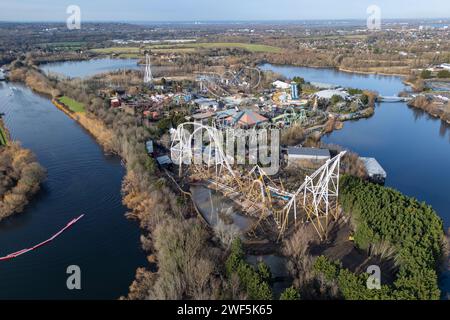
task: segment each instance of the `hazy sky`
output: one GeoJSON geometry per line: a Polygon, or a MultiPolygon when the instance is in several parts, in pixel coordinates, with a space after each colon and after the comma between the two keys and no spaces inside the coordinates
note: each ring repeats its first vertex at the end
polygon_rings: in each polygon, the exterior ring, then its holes
{"type": "Polygon", "coordinates": [[[450,17],[450,0],[445,0],[0,0],[0,21],[65,21],[68,16],[66,9],[68,5],[79,5],[82,13],[82,20],[89,21],[194,21],[221,20],[294,20],[317,19],[363,19],[367,17],[366,10],[369,5],[376,4],[381,8],[382,18],[445,18],[450,17]]]}

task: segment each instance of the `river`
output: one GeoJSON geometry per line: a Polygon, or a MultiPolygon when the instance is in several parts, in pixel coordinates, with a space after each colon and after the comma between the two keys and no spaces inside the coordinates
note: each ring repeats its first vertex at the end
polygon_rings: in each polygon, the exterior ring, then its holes
{"type": "MultiPolygon", "coordinates": [[[[325,143],[341,145],[366,157],[375,157],[387,172],[388,176],[386,185],[429,204],[434,208],[443,220],[446,228],[450,228],[450,125],[419,110],[408,107],[403,101],[398,103],[382,103],[377,106],[373,118],[345,122],[343,130],[333,132],[322,139],[325,143]]],[[[342,72],[332,69],[323,69],[288,66],[280,66],[265,64],[260,67],[264,70],[270,70],[289,78],[300,76],[311,82],[317,82],[376,91],[385,96],[394,96],[407,88],[400,77],[392,76],[358,74],[342,72]]],[[[447,275],[443,282],[443,290],[450,292],[450,279],[447,275]]]]}
{"type": "Polygon", "coordinates": [[[37,156],[39,163],[48,170],[48,178],[43,185],[42,189],[26,208],[24,212],[11,217],[0,223],[0,256],[34,245],[46,239],[62,228],[72,219],[84,213],[85,216],[82,220],[50,244],[13,260],[0,262],[0,299],[114,299],[127,294],[129,285],[133,281],[136,269],[146,264],[145,255],[140,248],[140,233],[139,226],[125,218],[126,209],[121,202],[121,182],[125,172],[118,157],[104,154],[103,150],[89,134],[73,120],[53,106],[48,98],[40,96],[17,84],[7,83],[0,83],[0,112],[6,113],[5,120],[13,138],[22,142],[23,146],[32,150],[37,156]],[[81,290],[69,291],[66,286],[66,268],[72,264],[81,267],[81,290]]]}

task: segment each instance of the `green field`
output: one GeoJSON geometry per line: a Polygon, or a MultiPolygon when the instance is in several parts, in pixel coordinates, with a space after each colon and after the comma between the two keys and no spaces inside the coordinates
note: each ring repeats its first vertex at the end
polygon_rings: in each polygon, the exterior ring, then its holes
{"type": "Polygon", "coordinates": [[[146,46],[145,48],[133,47],[114,47],[95,49],[91,51],[102,54],[118,54],[125,57],[130,57],[142,53],[146,49],[151,50],[155,52],[166,53],[194,52],[195,50],[202,49],[225,48],[239,48],[247,50],[251,52],[255,52],[276,53],[281,52],[281,48],[260,44],[238,43],[188,43],[184,44],[166,44],[146,46]]]}
{"type": "Polygon", "coordinates": [[[39,44],[42,46],[55,47],[79,47],[84,45],[88,42],[83,42],[77,41],[79,42],[55,42],[43,43],[39,44]]]}
{"type": "Polygon", "coordinates": [[[76,113],[83,113],[85,112],[85,108],[83,104],[72,99],[66,96],[64,96],[58,99],[61,103],[62,103],[66,105],[70,110],[76,113]]]}
{"type": "Polygon", "coordinates": [[[237,43],[196,43],[191,45],[195,46],[193,47],[210,48],[239,48],[247,50],[251,52],[259,52],[276,53],[281,52],[281,48],[265,45],[259,44],[237,43]]]}
{"type": "Polygon", "coordinates": [[[43,43],[39,44],[40,46],[55,49],[60,49],[68,51],[75,50],[79,50],[83,48],[87,43],[88,42],[55,42],[51,43],[43,43]]]}

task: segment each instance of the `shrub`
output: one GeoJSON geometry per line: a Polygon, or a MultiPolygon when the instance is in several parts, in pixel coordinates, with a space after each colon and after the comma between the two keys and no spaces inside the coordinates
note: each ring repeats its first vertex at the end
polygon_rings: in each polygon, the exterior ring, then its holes
{"type": "Polygon", "coordinates": [[[293,287],[289,287],[281,294],[280,299],[281,300],[300,300],[300,296],[297,290],[293,287]]]}
{"type": "Polygon", "coordinates": [[[361,101],[364,105],[368,105],[370,101],[370,99],[368,95],[367,94],[363,94],[361,97],[361,101]]]}
{"type": "Polygon", "coordinates": [[[272,278],[272,274],[270,269],[267,264],[261,261],[261,262],[258,263],[258,273],[263,281],[269,282],[272,278]]]}
{"type": "Polygon", "coordinates": [[[333,95],[331,99],[331,103],[334,105],[344,100],[343,99],[340,95],[333,95]]]}
{"type": "Polygon", "coordinates": [[[445,79],[450,78],[450,71],[448,70],[442,70],[438,72],[437,77],[443,79],[445,79]]]}
{"type": "Polygon", "coordinates": [[[371,290],[367,288],[367,284],[368,274],[363,274],[357,275],[346,269],[343,269],[340,264],[330,261],[327,257],[321,256],[316,261],[314,265],[314,270],[316,272],[324,277],[326,282],[337,282],[342,297],[347,300],[385,300],[392,299],[392,294],[390,288],[386,286],[382,286],[381,290],[371,290]]]}
{"type": "Polygon", "coordinates": [[[422,79],[430,79],[432,76],[432,72],[429,70],[424,70],[420,73],[422,74],[420,75],[422,79]]]}
{"type": "Polygon", "coordinates": [[[241,241],[238,237],[232,244],[230,254],[226,262],[226,269],[229,279],[233,278],[233,274],[237,274],[244,290],[247,292],[249,299],[254,300],[269,300],[273,299],[273,294],[268,281],[271,279],[271,272],[267,265],[263,264],[259,264],[257,271],[249,264],[244,260],[244,253],[241,241]]]}
{"type": "Polygon", "coordinates": [[[348,93],[351,95],[355,95],[364,93],[363,92],[363,90],[355,88],[348,88],[348,93]]]}

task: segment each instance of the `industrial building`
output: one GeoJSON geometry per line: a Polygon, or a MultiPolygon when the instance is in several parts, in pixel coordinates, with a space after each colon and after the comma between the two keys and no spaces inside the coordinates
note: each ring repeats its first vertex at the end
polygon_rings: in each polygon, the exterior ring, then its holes
{"type": "Polygon", "coordinates": [[[310,148],[298,147],[288,147],[288,166],[295,165],[299,165],[303,167],[314,167],[312,168],[319,167],[327,162],[327,160],[331,159],[330,151],[327,149],[310,148]]]}
{"type": "Polygon", "coordinates": [[[325,90],[315,93],[315,96],[320,99],[324,99],[329,100],[334,96],[338,96],[342,98],[343,100],[347,100],[350,96],[349,93],[341,89],[337,89],[335,90],[325,90]]]}

